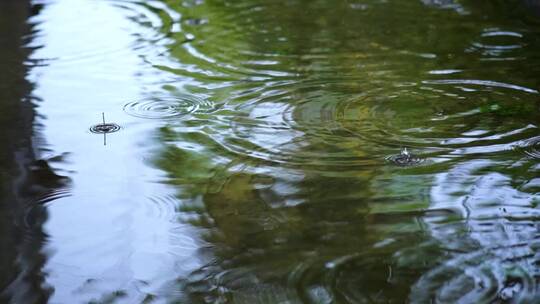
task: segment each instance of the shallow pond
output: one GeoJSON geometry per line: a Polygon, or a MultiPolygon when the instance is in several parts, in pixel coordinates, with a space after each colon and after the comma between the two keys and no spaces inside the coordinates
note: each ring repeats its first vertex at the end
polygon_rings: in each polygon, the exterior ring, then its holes
{"type": "Polygon", "coordinates": [[[137,1],[133,0],[36,0],[29,6],[9,0],[0,5],[0,140],[0,300],[15,303],[495,303],[540,301],[540,92],[540,8],[535,1],[412,0],[288,0],[284,1],[234,0],[137,1]]]}

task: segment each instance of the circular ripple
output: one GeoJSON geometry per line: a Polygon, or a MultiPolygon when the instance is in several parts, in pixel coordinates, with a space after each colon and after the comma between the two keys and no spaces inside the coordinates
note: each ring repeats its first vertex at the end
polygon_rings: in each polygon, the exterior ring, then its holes
{"type": "Polygon", "coordinates": [[[43,231],[42,227],[47,219],[48,215],[47,207],[54,202],[70,196],[70,190],[66,188],[60,188],[56,189],[50,189],[31,198],[21,204],[20,209],[20,218],[14,223],[23,233],[23,239],[30,240],[42,239],[47,236],[43,231]]]}
{"type": "MultiPolygon", "coordinates": [[[[442,82],[424,82],[421,87],[408,87],[389,90],[385,88],[366,91],[353,97],[342,87],[310,82],[277,85],[257,96],[240,96],[249,100],[238,105],[228,104],[233,111],[224,111],[213,121],[221,126],[214,125],[210,137],[229,151],[253,158],[274,162],[293,164],[309,164],[321,166],[355,167],[378,163],[382,157],[392,154],[396,147],[404,146],[413,147],[431,158],[441,157],[450,152],[451,156],[506,151],[518,142],[536,135],[533,125],[527,124],[531,112],[528,107],[515,108],[515,100],[527,100],[535,97],[537,92],[513,85],[494,82],[468,81],[449,82],[460,87],[444,86],[442,82]],[[515,116],[518,112],[523,119],[517,120],[513,119],[501,126],[500,120],[515,116]],[[461,86],[476,86],[475,91],[463,91],[461,86]],[[493,99],[485,99],[487,94],[493,99]]],[[[386,159],[397,165],[417,165],[426,161],[421,157],[415,156],[404,159],[395,154],[386,159]]]]}
{"type": "MultiPolygon", "coordinates": [[[[385,39],[383,33],[369,34],[369,41],[349,41],[344,45],[333,45],[332,41],[312,40],[302,32],[285,31],[287,22],[297,23],[297,16],[272,16],[273,6],[265,3],[238,1],[217,15],[207,10],[184,10],[181,23],[196,39],[194,43],[185,44],[184,35],[173,36],[171,57],[176,60],[148,59],[153,65],[166,72],[193,80],[209,94],[224,100],[221,111],[216,111],[212,120],[203,119],[199,122],[204,134],[227,152],[259,160],[294,165],[355,168],[378,163],[400,146],[413,147],[432,160],[451,152],[460,155],[503,151],[529,135],[519,133],[529,124],[527,116],[502,125],[500,120],[511,116],[517,102],[535,98],[536,90],[524,86],[486,79],[455,79],[437,79],[456,72],[442,67],[427,78],[411,78],[410,73],[402,73],[415,65],[414,61],[403,60],[413,50],[399,51],[402,47],[385,39]],[[305,42],[318,46],[324,41],[324,47],[282,49],[289,41],[305,42]],[[244,42],[247,28],[257,47],[248,47],[244,42]],[[281,23],[271,28],[263,25],[276,18],[280,18],[281,23]],[[383,55],[392,60],[381,66],[379,58],[383,55]],[[362,73],[358,69],[357,62],[362,62],[362,73]]],[[[150,100],[126,105],[125,111],[137,117],[164,119],[185,115],[198,110],[167,100],[150,100]]],[[[470,46],[473,52],[514,50],[522,46],[521,34],[489,27],[476,38],[478,45],[470,46]]],[[[398,165],[422,163],[422,158],[410,158],[405,162],[391,155],[388,160],[398,165]]],[[[339,27],[340,36],[345,30],[350,38],[363,38],[363,32],[339,27]]],[[[325,12],[327,7],[312,3],[310,9],[325,12]]],[[[291,9],[305,10],[305,3],[300,7],[291,4],[291,9]]],[[[310,24],[312,20],[307,17],[304,24],[310,24]]]]}
{"type": "Polygon", "coordinates": [[[523,37],[520,33],[495,29],[489,29],[482,33],[480,39],[472,43],[473,49],[481,52],[486,58],[493,57],[498,57],[504,54],[524,47],[524,45],[521,41],[522,37],[523,37]]]}
{"type": "MultiPolygon", "coordinates": [[[[459,256],[431,270],[421,278],[412,288],[411,299],[418,303],[434,302],[441,303],[520,303],[524,302],[529,303],[536,290],[535,273],[528,267],[527,262],[515,261],[507,261],[497,258],[493,253],[480,251],[459,256]]],[[[511,250],[511,248],[504,248],[504,250],[511,250]]]]}
{"type": "Polygon", "coordinates": [[[418,165],[424,162],[426,160],[416,155],[402,152],[402,153],[395,155],[393,155],[386,157],[386,160],[396,165],[401,166],[411,166],[418,165]]]}
{"type": "Polygon", "coordinates": [[[202,113],[207,112],[213,109],[213,104],[209,101],[190,95],[181,95],[183,96],[171,97],[157,97],[128,103],[124,107],[124,111],[128,114],[139,118],[156,119],[167,119],[180,117],[198,112],[202,113]]]}
{"type": "Polygon", "coordinates": [[[120,126],[114,123],[103,123],[95,125],[89,128],[92,133],[100,134],[111,133],[119,131],[121,128],[120,126]]]}
{"type": "Polygon", "coordinates": [[[162,196],[152,196],[147,199],[152,203],[149,207],[149,213],[153,216],[160,218],[168,219],[172,220],[178,217],[178,213],[177,209],[179,205],[178,200],[175,196],[169,195],[162,196]]]}

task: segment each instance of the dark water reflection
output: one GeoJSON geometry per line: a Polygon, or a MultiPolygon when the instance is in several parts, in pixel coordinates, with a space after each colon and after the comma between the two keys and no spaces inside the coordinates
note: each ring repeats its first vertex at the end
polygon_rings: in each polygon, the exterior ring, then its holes
{"type": "Polygon", "coordinates": [[[40,6],[32,6],[23,1],[2,1],[0,5],[0,64],[2,71],[0,78],[0,104],[2,108],[2,115],[0,119],[0,141],[3,147],[0,153],[0,242],[2,250],[0,256],[0,301],[18,303],[44,303],[55,289],[46,283],[45,275],[42,270],[46,257],[43,246],[48,238],[42,227],[48,216],[46,207],[51,201],[67,195],[70,181],[66,176],[54,169],[56,163],[62,160],[62,155],[53,156],[42,144],[43,140],[34,108],[34,98],[31,94],[32,86],[25,78],[28,71],[28,56],[32,51],[24,47],[24,38],[33,28],[25,22],[31,15],[39,13],[40,6]]]}
{"type": "MultiPolygon", "coordinates": [[[[24,79],[29,87],[14,100],[34,96],[44,141],[35,145],[47,148],[49,159],[35,162],[35,156],[26,163],[33,170],[24,189],[47,182],[39,193],[41,219],[31,222],[42,235],[34,244],[39,255],[27,259],[36,265],[39,289],[22,289],[21,294],[52,302],[193,303],[494,303],[538,301],[538,205],[540,201],[538,112],[540,95],[539,22],[529,1],[316,1],[200,0],[170,1],[75,0],[43,3],[44,10],[29,20],[34,26],[26,48],[35,50],[17,61],[14,67],[26,65],[30,72],[24,79]],[[107,146],[87,128],[100,122],[101,112],[123,128],[107,137],[107,146]],[[403,156],[405,146],[414,163],[388,161],[403,156]]],[[[5,268],[2,286],[23,286],[14,277],[25,272],[5,268]]],[[[1,241],[7,244],[16,226],[6,222],[1,241]]],[[[1,263],[13,266],[17,249],[3,255],[1,263]]],[[[32,136],[22,132],[11,137],[24,139],[32,136]]],[[[36,123],[27,122],[28,133],[36,129],[36,123]]],[[[36,233],[22,230],[23,239],[36,233]]],[[[3,151],[15,151],[7,144],[3,151]]]]}

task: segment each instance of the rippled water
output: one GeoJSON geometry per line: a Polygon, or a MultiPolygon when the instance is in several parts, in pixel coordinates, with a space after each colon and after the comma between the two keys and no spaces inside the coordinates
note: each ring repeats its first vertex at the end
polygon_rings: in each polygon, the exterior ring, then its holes
{"type": "Polygon", "coordinates": [[[0,118],[4,151],[0,156],[2,194],[0,241],[9,249],[0,258],[0,299],[13,303],[361,303],[531,303],[540,301],[540,209],[540,132],[537,125],[540,101],[540,7],[533,1],[381,0],[352,1],[300,0],[275,1],[249,0],[191,0],[177,1],[95,0],[51,1],[35,1],[16,24],[25,24],[1,55],[10,86],[1,84],[0,100],[7,111],[0,118]]]}

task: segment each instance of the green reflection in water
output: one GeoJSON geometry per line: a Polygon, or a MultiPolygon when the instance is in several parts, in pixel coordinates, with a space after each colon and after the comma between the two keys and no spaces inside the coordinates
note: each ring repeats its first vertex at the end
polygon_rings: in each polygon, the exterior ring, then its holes
{"type": "MultiPolygon", "coordinates": [[[[219,1],[168,3],[169,8],[181,13],[181,30],[175,31],[171,22],[164,22],[160,30],[169,39],[166,52],[147,56],[147,61],[173,78],[164,88],[172,92],[190,93],[215,104],[214,109],[196,112],[177,121],[169,120],[158,134],[164,146],[155,164],[169,173],[169,183],[176,185],[183,204],[179,213],[200,229],[208,246],[201,253],[206,265],[178,283],[185,299],[193,302],[276,303],[285,301],[322,303],[411,302],[482,302],[533,299],[536,295],[536,207],[535,177],[539,173],[534,156],[537,145],[538,73],[538,21],[530,19],[517,2],[429,1],[298,1],[265,2],[261,1],[219,1]],[[384,160],[405,146],[427,161],[417,166],[399,167],[384,160]]],[[[164,10],[160,17],[168,21],[164,10]]]]}
{"type": "MultiPolygon", "coordinates": [[[[414,212],[428,205],[425,201],[409,202],[405,204],[389,204],[388,199],[377,203],[376,198],[369,190],[370,176],[338,177],[331,179],[303,170],[266,168],[235,160],[227,164],[218,164],[219,156],[210,151],[180,149],[170,145],[157,163],[171,174],[170,182],[179,186],[183,205],[180,210],[186,221],[204,229],[205,240],[209,242],[207,265],[180,281],[187,298],[192,302],[217,302],[221,301],[271,303],[288,300],[294,302],[331,300],[381,300],[407,297],[409,285],[415,281],[418,270],[408,273],[412,259],[421,259],[411,246],[424,238],[421,225],[417,219],[423,212],[414,212]],[[410,248],[411,253],[397,259],[391,257],[396,251],[410,248]]],[[[397,201],[404,189],[388,189],[389,196],[395,195],[397,201]]],[[[184,143],[198,136],[179,136],[175,140],[184,143]]],[[[420,251],[437,251],[431,244],[424,244],[420,251]]],[[[164,127],[161,133],[171,142],[171,131],[164,127]]],[[[422,263],[422,269],[428,266],[422,263]]]]}

